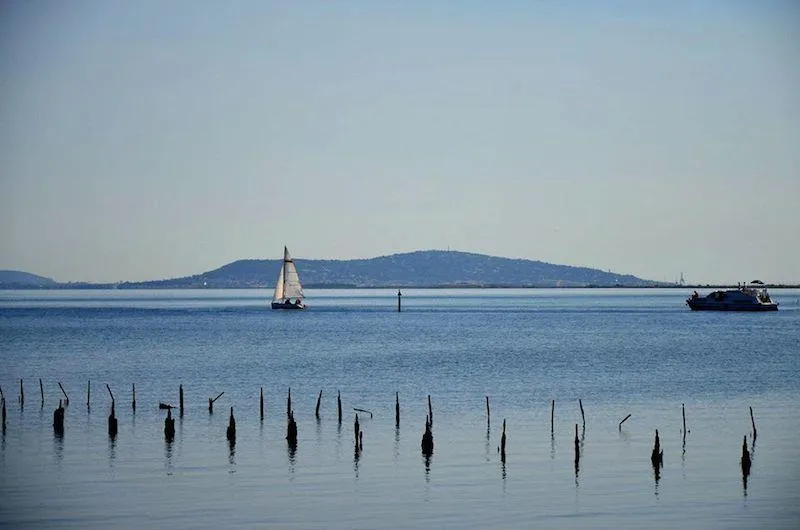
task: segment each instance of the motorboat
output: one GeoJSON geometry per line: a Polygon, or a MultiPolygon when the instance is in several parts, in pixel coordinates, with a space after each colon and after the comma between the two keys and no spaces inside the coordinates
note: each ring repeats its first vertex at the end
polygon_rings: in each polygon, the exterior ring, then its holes
{"type": "Polygon", "coordinates": [[[741,285],[737,289],[720,290],[714,291],[705,296],[701,296],[695,291],[686,301],[687,305],[693,310],[745,311],[774,311],[778,310],[778,304],[772,301],[765,285],[760,281],[756,280],[749,284],[741,285]]]}

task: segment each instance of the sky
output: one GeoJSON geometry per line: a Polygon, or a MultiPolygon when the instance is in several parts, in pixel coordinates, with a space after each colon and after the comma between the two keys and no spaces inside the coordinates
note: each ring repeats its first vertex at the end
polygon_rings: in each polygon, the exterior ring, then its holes
{"type": "Polygon", "coordinates": [[[211,270],[241,258],[280,258],[284,244],[298,258],[341,259],[364,258],[423,249],[449,249],[603,269],[659,281],[716,282],[750,281],[800,283],[800,3],[792,1],[414,1],[241,1],[35,2],[0,2],[0,269],[22,270],[64,281],[132,281],[185,276],[211,270]]]}

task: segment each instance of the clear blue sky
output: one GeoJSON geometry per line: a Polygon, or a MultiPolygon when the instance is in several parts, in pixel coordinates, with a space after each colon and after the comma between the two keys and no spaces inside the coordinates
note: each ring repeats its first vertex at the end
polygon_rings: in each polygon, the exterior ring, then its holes
{"type": "Polygon", "coordinates": [[[689,282],[752,280],[800,282],[800,3],[792,1],[523,1],[518,2],[438,1],[378,2],[163,1],[2,2],[0,15],[0,268],[24,270],[68,282],[157,279],[199,273],[241,258],[279,258],[285,243],[300,258],[356,258],[435,247],[601,268],[657,280],[676,280],[682,271],[689,282]]]}

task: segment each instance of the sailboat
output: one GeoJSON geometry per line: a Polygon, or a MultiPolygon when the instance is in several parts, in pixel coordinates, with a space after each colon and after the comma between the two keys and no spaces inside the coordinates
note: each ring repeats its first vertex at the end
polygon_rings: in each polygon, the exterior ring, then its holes
{"type": "Polygon", "coordinates": [[[271,309],[305,309],[306,305],[302,301],[304,295],[297,270],[294,262],[288,251],[287,247],[284,247],[284,256],[283,261],[275,288],[273,298],[271,305],[271,309]]]}

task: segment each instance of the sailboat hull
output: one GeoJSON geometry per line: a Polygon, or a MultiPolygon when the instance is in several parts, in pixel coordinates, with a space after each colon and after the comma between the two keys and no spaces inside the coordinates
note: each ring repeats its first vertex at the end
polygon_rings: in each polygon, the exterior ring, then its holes
{"type": "Polygon", "coordinates": [[[302,310],[306,309],[305,304],[301,303],[297,304],[289,302],[276,301],[272,301],[271,306],[272,309],[281,309],[298,310],[302,310]]]}

